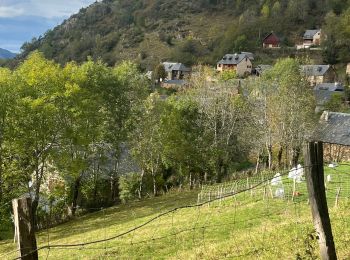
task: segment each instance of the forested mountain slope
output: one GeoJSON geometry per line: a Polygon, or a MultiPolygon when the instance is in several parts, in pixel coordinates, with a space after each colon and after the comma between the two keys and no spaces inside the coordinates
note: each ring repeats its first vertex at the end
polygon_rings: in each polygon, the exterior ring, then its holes
{"type": "Polygon", "coordinates": [[[9,51],[5,49],[0,48],[0,59],[10,59],[15,57],[16,55],[16,54],[9,51]]]}
{"type": "MultiPolygon", "coordinates": [[[[87,56],[101,59],[111,65],[124,59],[136,59],[144,69],[152,69],[160,60],[169,59],[191,64],[199,62],[213,64],[223,53],[244,50],[253,51],[261,45],[261,41],[267,33],[273,31],[282,38],[284,46],[292,46],[300,40],[304,30],[323,27],[333,32],[334,25],[340,26],[344,32],[341,36],[346,40],[349,24],[345,22],[350,12],[346,11],[350,4],[347,0],[214,0],[106,0],[97,2],[75,14],[58,26],[41,37],[24,44],[22,48],[23,52],[19,60],[26,56],[32,51],[38,49],[44,53],[47,58],[52,58],[61,63],[73,60],[80,62],[86,60],[87,56]],[[340,19],[344,19],[342,26],[340,19]]],[[[340,36],[332,34],[327,55],[336,62],[340,59],[345,59],[343,54],[335,53],[339,46],[347,45],[346,41],[335,42],[340,36]]]]}

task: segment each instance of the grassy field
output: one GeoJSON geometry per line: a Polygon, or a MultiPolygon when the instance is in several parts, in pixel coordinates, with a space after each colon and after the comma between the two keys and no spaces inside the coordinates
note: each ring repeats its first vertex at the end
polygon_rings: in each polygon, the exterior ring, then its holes
{"type": "MultiPolygon", "coordinates": [[[[161,217],[141,228],[115,239],[86,246],[44,249],[39,251],[40,259],[224,259],[312,259],[318,257],[318,247],[314,232],[310,210],[307,201],[306,186],[304,182],[297,185],[296,189],[299,195],[292,200],[290,195],[293,182],[284,177],[283,182],[286,194],[285,198],[272,198],[269,186],[259,186],[253,189],[253,193],[249,191],[198,207],[180,209],[161,217]]],[[[114,207],[78,218],[70,222],[37,234],[37,239],[39,246],[76,244],[109,238],[122,233],[151,219],[161,213],[177,207],[196,203],[201,190],[192,191],[172,192],[164,196],[114,207]]],[[[327,184],[327,191],[329,207],[334,235],[339,259],[350,259],[350,249],[348,245],[350,241],[350,192],[350,166],[340,166],[334,170],[327,167],[326,174],[332,175],[332,181],[327,184]],[[335,198],[340,186],[339,206],[335,206],[335,198]]],[[[0,259],[12,259],[18,255],[10,252],[17,248],[10,240],[0,241],[0,259]]],[[[211,186],[213,191],[217,190],[219,186],[211,186]]],[[[242,185],[246,185],[246,181],[241,181],[242,185]]]]}

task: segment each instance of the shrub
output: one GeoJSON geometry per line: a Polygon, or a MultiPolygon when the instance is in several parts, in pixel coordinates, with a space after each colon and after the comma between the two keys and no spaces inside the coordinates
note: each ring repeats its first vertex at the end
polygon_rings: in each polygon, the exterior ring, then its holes
{"type": "Polygon", "coordinates": [[[226,71],[222,71],[220,74],[220,80],[225,81],[226,81],[237,78],[237,74],[235,70],[224,70],[226,71]]]}
{"type": "Polygon", "coordinates": [[[119,184],[120,193],[119,194],[120,200],[124,203],[131,200],[136,199],[138,195],[138,190],[140,181],[140,177],[138,173],[133,173],[120,177],[119,184]]]}

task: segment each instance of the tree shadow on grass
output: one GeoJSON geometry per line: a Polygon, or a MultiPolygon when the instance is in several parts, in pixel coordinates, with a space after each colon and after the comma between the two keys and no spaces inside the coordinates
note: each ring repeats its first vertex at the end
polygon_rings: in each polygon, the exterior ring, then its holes
{"type": "MultiPolygon", "coordinates": [[[[152,216],[161,213],[179,206],[193,204],[196,202],[197,194],[196,190],[191,192],[173,193],[158,197],[146,199],[141,201],[135,201],[124,205],[120,205],[93,213],[82,216],[53,228],[49,230],[50,234],[50,242],[56,244],[65,244],[64,240],[74,240],[75,235],[77,239],[74,243],[80,243],[79,238],[84,237],[84,242],[99,239],[99,237],[94,237],[90,233],[99,232],[103,233],[105,229],[112,229],[117,231],[112,235],[109,232],[109,236],[116,235],[136,226],[148,220],[152,216]],[[82,235],[86,233],[86,237],[82,235]],[[57,243],[54,241],[58,239],[57,243]]],[[[45,240],[47,231],[44,230],[38,233],[39,243],[45,240]]]]}

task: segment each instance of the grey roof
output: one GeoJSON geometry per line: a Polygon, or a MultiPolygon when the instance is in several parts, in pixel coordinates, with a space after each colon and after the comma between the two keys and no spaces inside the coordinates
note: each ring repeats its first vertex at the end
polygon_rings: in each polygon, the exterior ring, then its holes
{"type": "Polygon", "coordinates": [[[262,64],[258,65],[257,66],[255,69],[256,71],[260,76],[262,74],[268,70],[269,70],[273,67],[271,65],[267,65],[262,64]]]}
{"type": "Polygon", "coordinates": [[[323,141],[321,142],[350,146],[350,114],[342,113],[331,112],[325,111],[322,115],[316,131],[313,136],[314,141],[323,141]]]}
{"type": "Polygon", "coordinates": [[[250,59],[249,58],[246,53],[245,55],[244,53],[242,54],[226,54],[218,63],[218,64],[235,65],[239,64],[240,62],[246,58],[250,59]]]}
{"type": "Polygon", "coordinates": [[[318,106],[322,106],[326,104],[326,103],[330,101],[333,95],[344,95],[344,92],[340,91],[336,91],[320,90],[314,90],[315,97],[316,99],[316,103],[318,106]]]}
{"type": "Polygon", "coordinates": [[[177,71],[189,72],[192,70],[184,65],[185,64],[179,63],[167,62],[163,62],[164,67],[166,72],[177,71]]]}
{"type": "Polygon", "coordinates": [[[306,30],[303,36],[304,39],[313,39],[313,38],[315,35],[316,34],[322,30],[319,29],[315,29],[317,30],[306,30]]]}
{"type": "Polygon", "coordinates": [[[184,80],[165,80],[164,83],[174,85],[179,85],[181,86],[186,85],[187,82],[184,80]]]}
{"type": "Polygon", "coordinates": [[[316,85],[314,89],[316,90],[320,90],[337,91],[344,91],[344,86],[340,83],[337,82],[333,83],[323,83],[316,85]]]}
{"type": "Polygon", "coordinates": [[[330,66],[331,65],[304,65],[300,67],[302,71],[306,76],[322,76],[329,70],[330,66]]]}
{"type": "Polygon", "coordinates": [[[245,54],[252,62],[254,59],[254,54],[250,52],[241,52],[241,54],[245,54]]]}

